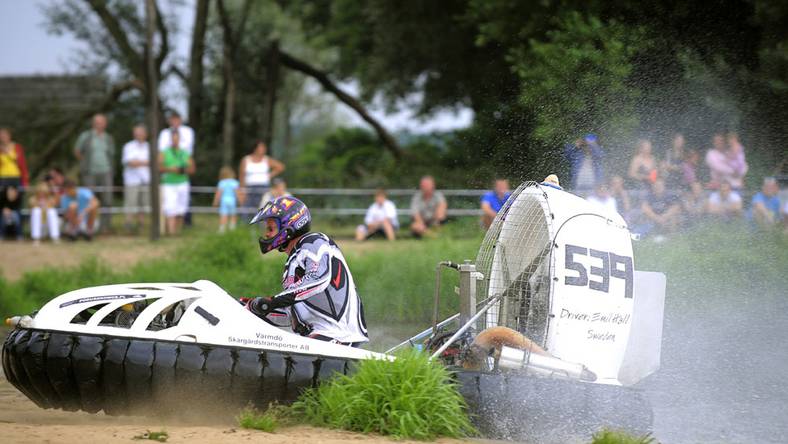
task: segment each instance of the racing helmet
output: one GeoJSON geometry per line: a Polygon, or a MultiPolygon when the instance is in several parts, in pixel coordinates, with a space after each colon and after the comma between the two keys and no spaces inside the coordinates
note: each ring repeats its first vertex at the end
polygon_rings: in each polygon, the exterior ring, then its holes
{"type": "Polygon", "coordinates": [[[311,217],[308,207],[300,200],[290,196],[281,196],[265,204],[250,221],[249,224],[259,224],[261,234],[258,240],[261,252],[265,254],[275,249],[283,250],[291,240],[309,232],[311,223],[311,217]]]}

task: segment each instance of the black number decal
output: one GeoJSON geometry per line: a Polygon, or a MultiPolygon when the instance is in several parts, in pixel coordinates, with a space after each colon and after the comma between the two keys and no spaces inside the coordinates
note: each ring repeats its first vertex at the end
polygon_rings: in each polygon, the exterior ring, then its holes
{"type": "Polygon", "coordinates": [[[611,270],[610,275],[616,278],[623,279],[625,282],[625,298],[633,298],[633,262],[631,257],[617,255],[613,253],[610,253],[611,270]],[[623,264],[623,270],[619,269],[619,264],[623,264]]]}
{"type": "Polygon", "coordinates": [[[602,259],[602,268],[591,266],[589,271],[591,275],[600,277],[602,282],[596,281],[589,281],[589,289],[600,291],[607,293],[609,290],[610,268],[610,260],[608,252],[591,249],[590,252],[591,257],[602,259]]]}
{"type": "Polygon", "coordinates": [[[578,276],[565,276],[565,285],[580,286],[587,286],[592,290],[609,293],[610,278],[624,279],[625,287],[625,298],[633,298],[633,262],[631,257],[617,255],[613,253],[581,247],[567,244],[565,248],[565,269],[577,272],[578,276]],[[602,263],[602,267],[590,266],[588,272],[583,264],[575,260],[575,255],[582,255],[600,259],[602,263]],[[601,278],[601,280],[589,280],[588,276],[589,272],[593,276],[601,278]]]}
{"type": "Polygon", "coordinates": [[[587,255],[588,249],[581,247],[567,244],[565,250],[565,265],[566,269],[575,271],[579,273],[579,275],[574,277],[570,276],[565,276],[565,285],[580,286],[586,286],[588,282],[587,273],[583,264],[574,261],[574,255],[577,254],[587,255]]]}

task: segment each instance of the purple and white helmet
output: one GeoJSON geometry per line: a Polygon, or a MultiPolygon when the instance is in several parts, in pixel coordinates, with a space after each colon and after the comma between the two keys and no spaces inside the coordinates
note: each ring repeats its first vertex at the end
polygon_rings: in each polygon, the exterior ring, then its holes
{"type": "Polygon", "coordinates": [[[249,224],[260,224],[260,234],[259,241],[260,249],[263,254],[275,249],[283,250],[291,240],[309,232],[311,223],[311,217],[308,207],[300,200],[290,196],[282,196],[266,203],[249,222],[249,224]],[[276,229],[269,230],[268,220],[275,221],[276,229]]]}

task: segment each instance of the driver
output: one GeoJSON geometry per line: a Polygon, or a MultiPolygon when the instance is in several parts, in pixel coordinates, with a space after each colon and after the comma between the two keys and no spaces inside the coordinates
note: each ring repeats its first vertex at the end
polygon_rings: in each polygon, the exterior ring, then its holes
{"type": "Polygon", "coordinates": [[[261,234],[258,242],[263,255],[275,249],[287,254],[282,281],[284,291],[272,297],[257,297],[247,302],[246,308],[262,319],[279,309],[289,309],[292,327],[296,333],[316,339],[357,347],[368,340],[361,300],[357,294],[353,279],[342,253],[336,243],[325,234],[317,232],[310,232],[311,215],[305,204],[295,197],[283,196],[266,203],[251,220],[250,224],[258,224],[261,234]]]}

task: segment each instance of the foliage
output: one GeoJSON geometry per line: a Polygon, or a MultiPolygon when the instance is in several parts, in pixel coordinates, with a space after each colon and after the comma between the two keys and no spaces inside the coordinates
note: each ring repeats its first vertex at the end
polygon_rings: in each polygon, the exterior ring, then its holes
{"type": "Polygon", "coordinates": [[[452,381],[450,373],[441,364],[429,360],[427,355],[410,350],[398,355],[395,361],[377,360],[361,361],[352,376],[338,375],[333,379],[315,389],[305,392],[293,407],[314,425],[345,429],[365,433],[377,433],[401,439],[430,440],[440,436],[459,437],[474,435],[476,431],[468,419],[465,402],[452,381]]]}
{"type": "Polygon", "coordinates": [[[521,99],[527,110],[535,116],[536,124],[533,131],[533,138],[554,146],[588,132],[600,132],[615,139],[622,139],[629,136],[638,123],[633,108],[638,95],[638,90],[626,82],[632,71],[631,59],[642,46],[642,33],[637,29],[628,28],[615,22],[605,23],[593,16],[585,17],[578,12],[571,12],[560,18],[555,29],[548,31],[546,41],[531,39],[528,45],[514,48],[508,58],[521,81],[521,99]]]}
{"type": "Polygon", "coordinates": [[[591,444],[655,444],[656,442],[654,438],[648,435],[637,437],[631,435],[623,431],[620,431],[604,429],[593,435],[591,444]]]}

